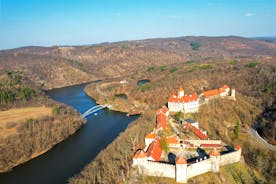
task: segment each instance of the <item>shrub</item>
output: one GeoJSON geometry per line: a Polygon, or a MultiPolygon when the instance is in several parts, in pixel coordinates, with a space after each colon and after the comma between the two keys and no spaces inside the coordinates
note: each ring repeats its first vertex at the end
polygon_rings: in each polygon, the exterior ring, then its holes
{"type": "Polygon", "coordinates": [[[192,50],[199,50],[200,46],[201,46],[200,42],[194,41],[195,42],[191,42],[191,44],[190,44],[192,48],[192,50]]]}
{"type": "Polygon", "coordinates": [[[192,60],[188,60],[187,62],[186,60],[186,64],[192,64],[196,61],[192,60]]]}
{"type": "Polygon", "coordinates": [[[147,71],[150,72],[150,71],[154,71],[155,69],[155,67],[153,66],[149,66],[151,67],[148,67],[147,71]]]}
{"type": "Polygon", "coordinates": [[[28,87],[22,87],[19,89],[18,96],[25,101],[29,100],[31,97],[35,92],[34,90],[28,87]]]}
{"type": "Polygon", "coordinates": [[[236,60],[232,60],[230,63],[230,65],[236,65],[238,61],[236,60]]]}
{"type": "Polygon", "coordinates": [[[234,133],[236,138],[238,138],[240,129],[240,123],[241,122],[237,121],[235,126],[234,127],[234,133]]]}
{"type": "Polygon", "coordinates": [[[166,70],[166,66],[160,66],[160,70],[163,71],[165,71],[166,70]]]}
{"type": "Polygon", "coordinates": [[[255,61],[253,62],[248,63],[244,66],[250,68],[256,67],[259,63],[255,61]]]}
{"type": "Polygon", "coordinates": [[[178,112],[174,115],[174,116],[177,121],[181,120],[182,118],[183,120],[184,114],[184,113],[180,111],[178,112]]]}
{"type": "Polygon", "coordinates": [[[167,153],[169,150],[168,144],[167,144],[165,136],[164,135],[161,139],[160,145],[162,149],[163,150],[167,153]]]}
{"type": "Polygon", "coordinates": [[[150,84],[143,84],[142,86],[141,84],[140,90],[143,92],[150,89],[151,87],[152,89],[152,85],[150,84]]]}
{"type": "Polygon", "coordinates": [[[177,71],[179,69],[176,67],[174,67],[170,69],[170,72],[173,73],[177,71]]]}
{"type": "Polygon", "coordinates": [[[213,67],[213,66],[209,64],[202,64],[204,65],[200,65],[199,68],[201,70],[205,70],[214,68],[213,67]]]}
{"type": "Polygon", "coordinates": [[[54,106],[52,109],[52,113],[55,115],[59,114],[60,112],[60,108],[58,106],[54,106]]]}

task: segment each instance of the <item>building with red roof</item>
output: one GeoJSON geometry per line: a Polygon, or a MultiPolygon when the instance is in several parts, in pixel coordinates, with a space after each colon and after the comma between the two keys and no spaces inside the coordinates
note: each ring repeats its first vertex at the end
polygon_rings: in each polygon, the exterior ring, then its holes
{"type": "Polygon", "coordinates": [[[152,132],[148,134],[145,136],[145,144],[148,145],[153,141],[155,140],[156,136],[156,134],[152,132]]]}
{"type": "Polygon", "coordinates": [[[165,114],[161,113],[157,115],[156,120],[156,128],[158,129],[159,128],[163,128],[163,129],[166,127],[167,123],[167,116],[165,114]]]}
{"type": "Polygon", "coordinates": [[[206,101],[207,101],[211,99],[218,98],[216,97],[221,97],[230,96],[230,87],[226,85],[222,86],[221,88],[212,90],[206,91],[202,93],[206,101]]]}
{"type": "Polygon", "coordinates": [[[197,94],[185,95],[182,87],[181,86],[178,92],[178,95],[172,94],[174,95],[170,96],[168,103],[169,111],[172,112],[177,112],[181,111],[185,113],[196,112],[198,111],[199,105],[199,99],[197,94]]]}
{"type": "Polygon", "coordinates": [[[172,94],[169,98],[168,103],[168,107],[170,112],[177,112],[181,111],[185,113],[191,113],[198,112],[199,107],[201,103],[207,102],[211,99],[212,99],[220,97],[224,97],[231,96],[231,98],[235,100],[235,88],[230,91],[230,87],[226,85],[225,85],[221,87],[222,88],[206,91],[205,91],[201,94],[199,96],[195,93],[190,95],[185,95],[184,91],[182,87],[180,87],[177,96],[176,94],[172,94]]]}
{"type": "Polygon", "coordinates": [[[155,161],[160,161],[160,158],[162,154],[161,142],[160,138],[158,138],[154,140],[149,146],[146,153],[147,153],[148,159],[148,160],[155,161]]]}
{"type": "Polygon", "coordinates": [[[167,125],[167,121],[169,113],[169,109],[165,106],[162,107],[162,108],[157,111],[156,122],[156,126],[157,130],[159,128],[165,128],[167,125]]]}
{"type": "Polygon", "coordinates": [[[205,140],[207,139],[207,135],[205,134],[199,129],[194,126],[191,126],[192,131],[197,135],[200,139],[205,140]]]}

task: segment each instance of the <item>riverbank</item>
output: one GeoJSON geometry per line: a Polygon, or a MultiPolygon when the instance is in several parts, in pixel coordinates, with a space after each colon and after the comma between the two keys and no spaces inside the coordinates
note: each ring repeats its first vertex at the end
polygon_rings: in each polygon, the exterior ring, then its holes
{"type": "Polygon", "coordinates": [[[0,173],[6,172],[11,170],[15,167],[24,163],[39,156],[52,149],[56,145],[63,141],[76,132],[85,122],[85,121],[73,108],[64,106],[60,106],[59,113],[52,116],[43,116],[32,119],[32,118],[23,121],[23,120],[17,123],[17,125],[14,121],[12,125],[16,127],[10,127],[15,130],[7,136],[1,135],[0,138],[1,151],[0,166],[0,173]]]}
{"type": "Polygon", "coordinates": [[[113,93],[109,93],[105,90],[104,92],[100,89],[102,84],[103,85],[110,84],[110,82],[107,83],[103,82],[100,82],[96,83],[91,83],[87,85],[84,89],[84,91],[86,95],[92,98],[97,102],[95,103],[102,105],[107,104],[111,105],[110,110],[126,113],[128,114],[126,115],[136,115],[144,113],[145,111],[148,107],[146,104],[139,102],[126,95],[128,97],[126,98],[121,98],[117,96],[113,93]]]}

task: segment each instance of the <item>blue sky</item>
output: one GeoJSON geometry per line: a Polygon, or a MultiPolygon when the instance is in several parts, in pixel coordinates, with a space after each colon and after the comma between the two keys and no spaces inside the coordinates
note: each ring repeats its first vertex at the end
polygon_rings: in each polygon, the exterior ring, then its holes
{"type": "Polygon", "coordinates": [[[0,0],[0,49],[4,49],[32,45],[48,46],[57,45],[74,45],[89,44],[105,42],[161,37],[173,37],[195,35],[211,36],[234,35],[249,37],[262,36],[276,36],[276,0],[0,0]]]}

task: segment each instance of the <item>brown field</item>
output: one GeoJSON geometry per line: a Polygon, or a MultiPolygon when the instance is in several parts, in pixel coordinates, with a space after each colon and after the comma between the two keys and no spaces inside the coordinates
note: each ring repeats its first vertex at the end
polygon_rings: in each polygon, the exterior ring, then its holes
{"type": "Polygon", "coordinates": [[[48,107],[30,107],[26,108],[21,108],[11,109],[7,111],[0,111],[0,135],[3,137],[5,137],[9,135],[14,134],[17,132],[16,128],[18,124],[18,122],[23,122],[27,119],[33,118],[34,119],[39,118],[43,116],[51,116],[52,114],[52,109],[48,107]]]}

